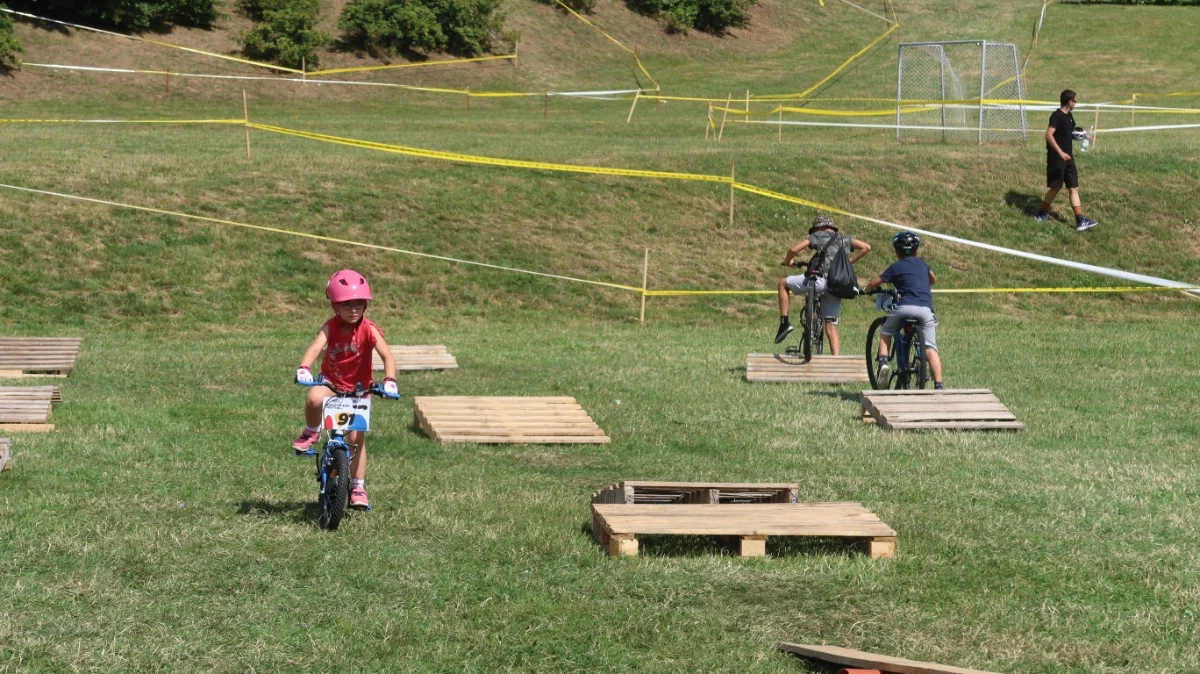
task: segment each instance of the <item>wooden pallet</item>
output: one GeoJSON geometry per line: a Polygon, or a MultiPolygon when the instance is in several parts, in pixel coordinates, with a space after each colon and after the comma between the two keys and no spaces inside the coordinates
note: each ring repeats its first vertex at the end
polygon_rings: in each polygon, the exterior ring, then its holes
{"type": "Polygon", "coordinates": [[[845,666],[898,674],[996,674],[984,671],[910,660],[866,652],[842,647],[819,645],[804,645],[784,642],[776,645],[777,649],[804,657],[810,658],[845,666]]]}
{"type": "Polygon", "coordinates": [[[864,356],[815,356],[806,363],[803,358],[784,354],[748,354],[746,378],[751,382],[794,383],[869,383],[864,356]]]}
{"type": "Polygon", "coordinates": [[[0,430],[39,432],[53,431],[54,426],[48,423],[52,410],[52,387],[30,387],[30,391],[11,397],[0,397],[0,430]],[[39,391],[32,391],[33,388],[43,389],[39,391]]]}
{"type": "Polygon", "coordinates": [[[573,397],[415,397],[414,402],[414,424],[428,435],[441,442],[470,442],[479,443],[604,444],[611,441],[573,397]]]}
{"type": "Polygon", "coordinates": [[[34,338],[0,337],[0,377],[10,378],[31,377],[66,377],[75,365],[81,346],[82,338],[34,338]]]}
{"type": "Polygon", "coordinates": [[[11,469],[13,464],[11,453],[11,444],[9,438],[0,438],[0,472],[11,469]]]}
{"type": "MultiPolygon", "coordinates": [[[[448,369],[458,369],[457,358],[448,352],[447,346],[442,345],[389,345],[396,362],[397,371],[439,370],[448,369]]],[[[384,369],[384,363],[377,353],[373,351],[373,369],[377,371],[384,369]]]]}
{"type": "Polygon", "coordinates": [[[58,403],[62,402],[61,390],[56,386],[0,386],[0,403],[6,400],[17,399],[28,399],[39,400],[49,394],[52,403],[58,403]]]}
{"type": "Polygon", "coordinates": [[[592,497],[592,503],[706,504],[731,503],[795,503],[798,499],[798,483],[718,483],[688,482],[634,481],[627,480],[610,485],[595,492],[592,497]]]}
{"type": "Polygon", "coordinates": [[[913,430],[936,429],[959,430],[1023,430],[1024,426],[1006,406],[988,389],[947,389],[943,390],[886,390],[864,391],[862,395],[863,420],[869,420],[888,430],[913,430]]]}
{"type": "Polygon", "coordinates": [[[739,554],[745,557],[764,556],[767,536],[816,536],[858,539],[866,542],[868,553],[873,559],[894,557],[896,532],[859,503],[834,503],[683,504],[592,504],[593,516],[600,533],[600,541],[611,556],[637,555],[638,549],[637,534],[698,535],[727,536],[736,539],[739,554]]]}

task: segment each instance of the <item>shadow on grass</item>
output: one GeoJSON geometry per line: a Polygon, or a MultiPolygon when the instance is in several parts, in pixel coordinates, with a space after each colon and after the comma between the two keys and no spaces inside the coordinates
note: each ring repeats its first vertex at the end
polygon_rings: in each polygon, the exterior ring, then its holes
{"type": "Polygon", "coordinates": [[[832,398],[836,398],[845,401],[859,403],[861,402],[861,392],[856,392],[840,390],[809,390],[808,395],[822,396],[832,398]]]}
{"type": "MultiPolygon", "coordinates": [[[[1031,194],[1018,192],[1009,190],[1005,195],[1005,203],[1010,207],[1018,209],[1025,215],[1031,218],[1037,214],[1041,208],[1042,196],[1040,193],[1031,194]]],[[[1057,222],[1065,222],[1063,218],[1051,212],[1050,217],[1057,222]]]]}
{"type": "Polygon", "coordinates": [[[241,515],[254,516],[266,519],[278,519],[291,521],[295,523],[315,523],[318,513],[318,505],[315,501],[289,501],[273,502],[261,499],[241,501],[237,513],[241,515]]]}
{"type": "MultiPolygon", "coordinates": [[[[730,536],[684,535],[638,535],[639,555],[651,557],[682,557],[737,556],[737,537],[730,536]]],[[[767,557],[809,556],[814,557],[844,557],[865,554],[864,544],[856,540],[831,537],[772,536],[767,539],[767,557]]],[[[584,522],[579,531],[595,543],[590,522],[584,522]]]]}

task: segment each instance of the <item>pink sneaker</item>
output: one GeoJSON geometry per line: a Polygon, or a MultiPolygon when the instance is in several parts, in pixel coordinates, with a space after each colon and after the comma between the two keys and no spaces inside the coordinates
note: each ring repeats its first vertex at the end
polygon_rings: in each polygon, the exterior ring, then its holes
{"type": "Polygon", "coordinates": [[[364,487],[356,487],[351,490],[350,497],[350,507],[357,509],[369,510],[370,507],[368,495],[364,487]]]}
{"type": "Polygon", "coordinates": [[[313,447],[320,439],[321,435],[321,431],[310,431],[306,428],[294,442],[292,446],[298,456],[311,456],[315,455],[313,447]]]}

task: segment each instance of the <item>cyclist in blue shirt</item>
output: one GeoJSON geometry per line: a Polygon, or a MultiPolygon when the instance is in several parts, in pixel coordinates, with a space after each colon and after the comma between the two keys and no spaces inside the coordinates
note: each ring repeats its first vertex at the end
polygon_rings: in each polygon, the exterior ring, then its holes
{"type": "Polygon", "coordinates": [[[939,320],[934,312],[931,285],[937,282],[936,275],[925,261],[916,255],[921,243],[919,237],[914,233],[903,231],[894,236],[892,242],[898,260],[864,286],[864,292],[872,291],[884,283],[891,283],[901,295],[899,302],[893,307],[883,327],[881,341],[878,352],[880,381],[887,382],[891,373],[888,356],[892,340],[897,333],[903,319],[914,318],[920,322],[925,344],[926,359],[932,371],[935,390],[944,388],[942,366],[936,344],[936,328],[939,320]]]}

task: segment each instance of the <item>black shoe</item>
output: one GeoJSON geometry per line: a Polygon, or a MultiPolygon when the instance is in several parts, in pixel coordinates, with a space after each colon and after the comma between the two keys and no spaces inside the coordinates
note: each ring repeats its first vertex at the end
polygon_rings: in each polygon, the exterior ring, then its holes
{"type": "Polygon", "coordinates": [[[783,342],[786,338],[794,329],[792,325],[785,323],[781,324],[775,338],[775,345],[783,342]]]}
{"type": "Polygon", "coordinates": [[[942,382],[935,382],[934,385],[934,389],[937,390],[944,390],[944,383],[942,382]]]}

